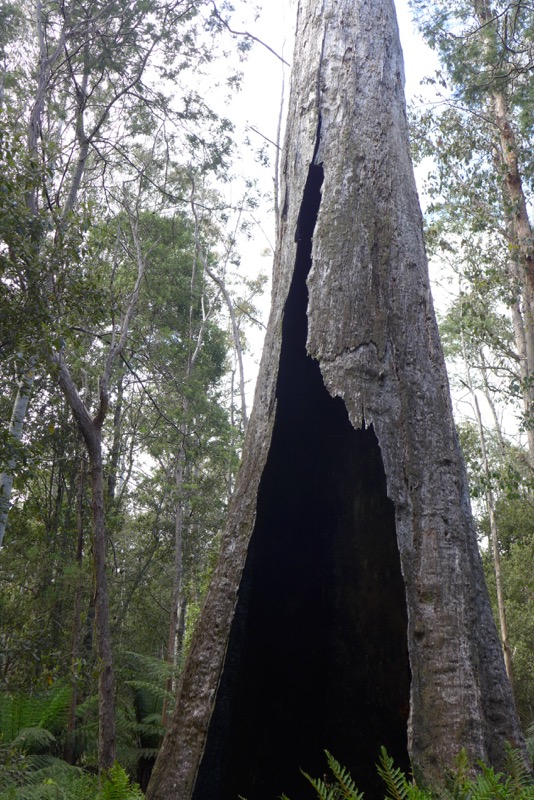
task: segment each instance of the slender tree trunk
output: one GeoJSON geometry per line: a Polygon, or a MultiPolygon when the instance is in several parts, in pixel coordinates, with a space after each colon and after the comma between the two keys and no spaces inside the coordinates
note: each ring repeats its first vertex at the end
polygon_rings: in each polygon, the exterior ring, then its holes
{"type": "MultiPolygon", "coordinates": [[[[504,91],[497,87],[490,94],[489,112],[497,131],[498,141],[498,155],[502,172],[503,203],[506,226],[511,233],[514,246],[511,273],[511,280],[521,288],[521,304],[514,304],[512,311],[516,343],[520,357],[523,399],[530,464],[534,469],[534,236],[529,216],[520,163],[519,149],[508,99],[504,91]]],[[[489,0],[472,0],[474,10],[489,39],[499,36],[496,27],[497,17],[494,13],[489,0]]]]}
{"type": "Polygon", "coordinates": [[[280,199],[281,215],[274,268],[273,303],[252,413],[218,563],[181,679],[176,707],[152,775],[146,800],[221,800],[239,795],[260,800],[301,791],[299,766],[315,775],[322,770],[324,746],[349,767],[358,785],[379,796],[372,767],[383,743],[406,770],[411,762],[431,781],[439,781],[462,747],[473,757],[502,767],[505,741],[524,747],[492,615],[468,499],[467,481],[454,428],[446,371],[431,299],[421,217],[411,163],[403,89],[403,66],[393,0],[300,0],[280,199]]]}
{"type": "MultiPolygon", "coordinates": [[[[183,442],[178,451],[175,472],[175,486],[176,492],[175,515],[173,580],[167,653],[167,660],[172,669],[167,682],[167,692],[175,691],[176,670],[179,656],[179,647],[178,649],[180,612],[182,597],[183,560],[183,544],[184,504],[183,491],[185,460],[185,450],[183,442]]],[[[168,705],[165,697],[162,713],[162,722],[165,727],[168,723],[168,705]]],[[[182,436],[185,441],[185,429],[182,436]]]]}
{"type": "Polygon", "coordinates": [[[512,311],[516,343],[520,357],[523,399],[530,465],[534,468],[534,238],[528,214],[527,206],[519,164],[517,140],[510,119],[508,104],[504,95],[496,92],[493,97],[493,108],[495,123],[499,132],[501,163],[504,170],[503,190],[505,215],[508,229],[512,231],[515,244],[515,252],[513,262],[513,279],[521,288],[522,301],[521,308],[515,303],[512,311]]]}
{"type": "MultiPolygon", "coordinates": [[[[200,242],[198,216],[193,196],[192,195],[191,205],[195,221],[195,233],[197,250],[202,260],[204,270],[218,287],[223,297],[229,313],[235,355],[238,366],[239,389],[241,405],[242,431],[245,432],[248,424],[248,415],[246,402],[245,381],[243,358],[243,353],[240,333],[234,306],[224,280],[210,269],[208,262],[200,242]]],[[[192,367],[191,365],[189,372],[191,372],[192,367]]],[[[195,187],[193,183],[193,193],[195,187]]]]}
{"type": "Polygon", "coordinates": [[[526,430],[530,465],[534,468],[534,425],[533,420],[534,398],[534,382],[531,376],[534,375],[530,368],[534,366],[534,362],[530,362],[529,354],[527,344],[527,334],[524,317],[520,307],[520,303],[517,299],[512,305],[512,319],[515,341],[519,359],[519,373],[522,385],[521,394],[522,392],[523,408],[526,424],[526,430]]]}
{"type": "MultiPolygon", "coordinates": [[[[499,539],[490,466],[487,452],[485,431],[477,393],[473,381],[464,341],[462,336],[463,356],[466,368],[467,378],[467,385],[472,397],[478,429],[482,458],[482,465],[486,482],[485,497],[486,508],[490,526],[490,544],[494,569],[500,632],[506,670],[510,684],[513,689],[513,679],[512,656],[509,640],[502,577],[499,539]]],[[[480,352],[480,361],[486,393],[486,398],[493,416],[502,452],[504,452],[504,443],[497,416],[495,407],[490,396],[485,367],[485,360],[482,352],[480,352]]]]}
{"type": "Polygon", "coordinates": [[[100,771],[107,770],[113,765],[115,758],[115,697],[113,665],[109,619],[109,606],[106,564],[106,543],[104,493],[104,478],[100,430],[96,430],[88,449],[91,475],[93,531],[93,545],[95,576],[95,624],[99,680],[99,727],[98,762],[100,771]]]}
{"type": "Polygon", "coordinates": [[[69,764],[74,764],[76,759],[75,750],[76,714],[78,700],[79,666],[81,635],[81,612],[83,592],[83,577],[82,572],[84,540],[83,502],[85,486],[85,462],[83,456],[80,461],[76,502],[77,551],[76,556],[76,563],[78,571],[74,597],[71,654],[71,694],[67,726],[67,735],[64,753],[64,758],[69,764]]]}
{"type": "Polygon", "coordinates": [[[117,476],[120,458],[122,411],[124,395],[124,368],[121,367],[117,385],[117,396],[113,418],[113,438],[110,455],[108,470],[108,495],[111,500],[115,499],[115,495],[117,482],[117,476]]]}
{"type": "MultiPolygon", "coordinates": [[[[19,383],[9,428],[9,440],[17,446],[21,441],[23,426],[34,381],[35,373],[34,368],[35,360],[31,360],[29,368],[24,373],[19,383]]],[[[7,468],[0,476],[0,547],[2,547],[11,501],[11,496],[14,476],[13,472],[17,461],[16,457],[12,456],[8,459],[7,468]]]]}
{"type": "Polygon", "coordinates": [[[58,369],[58,378],[59,384],[71,408],[74,417],[85,442],[88,454],[91,479],[93,537],[94,593],[96,653],[98,662],[99,718],[98,763],[100,773],[112,767],[115,757],[115,700],[113,666],[109,620],[109,607],[106,565],[106,544],[104,490],[104,476],[102,456],[102,426],[107,410],[107,381],[103,379],[101,383],[101,394],[98,412],[94,419],[90,416],[77,391],[68,369],[61,357],[55,357],[55,363],[58,369]]]}
{"type": "Polygon", "coordinates": [[[485,433],[479,403],[475,390],[471,384],[470,389],[472,394],[479,433],[479,438],[481,447],[483,467],[487,484],[485,492],[485,499],[490,527],[490,538],[496,585],[497,603],[502,644],[505,664],[508,677],[511,685],[513,685],[513,679],[512,656],[509,642],[501,568],[498,528],[495,512],[495,505],[493,493],[491,486],[491,476],[487,454],[485,433]]]}

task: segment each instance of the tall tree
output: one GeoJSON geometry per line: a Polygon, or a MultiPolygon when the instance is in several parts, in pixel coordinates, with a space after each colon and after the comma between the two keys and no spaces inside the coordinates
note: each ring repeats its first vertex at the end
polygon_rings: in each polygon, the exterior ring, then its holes
{"type": "MultiPolygon", "coordinates": [[[[145,149],[136,145],[151,137],[152,159],[163,163],[171,150],[180,150],[202,169],[222,167],[231,146],[230,124],[212,112],[197,93],[184,87],[178,103],[171,102],[182,73],[196,64],[197,68],[214,57],[213,41],[196,35],[205,24],[199,12],[208,4],[203,0],[135,2],[126,8],[113,0],[83,4],[40,0],[31,8],[36,34],[28,40],[27,52],[20,66],[13,45],[7,34],[0,41],[3,56],[7,52],[5,103],[18,128],[26,124],[26,176],[24,204],[14,215],[12,202],[9,217],[19,216],[16,230],[7,229],[11,271],[3,276],[12,298],[27,310],[11,348],[28,354],[26,368],[22,373],[13,418],[20,420],[32,387],[35,362],[53,362],[62,336],[61,325],[83,296],[84,269],[79,270],[74,281],[71,267],[83,245],[89,216],[88,207],[114,205],[113,190],[126,174],[145,175],[145,149]],[[21,226],[25,232],[23,249],[15,236],[21,226]],[[25,276],[28,261],[34,271],[25,276]],[[196,122],[193,132],[188,124],[192,118],[196,122]],[[12,239],[22,252],[13,249],[12,239]]],[[[1,509],[9,509],[14,459],[0,482],[1,509]]],[[[167,173],[162,169],[158,185],[165,194],[167,173]]],[[[9,3],[6,12],[8,21],[15,17],[16,6],[9,3]]],[[[19,424],[11,438],[18,436],[19,424]]]]}
{"type": "Polygon", "coordinates": [[[296,44],[280,197],[281,213],[274,272],[273,306],[243,457],[218,564],[181,681],[174,716],[162,746],[147,794],[149,800],[234,797],[269,798],[284,791],[298,793],[298,767],[319,770],[325,746],[348,765],[359,786],[376,793],[371,767],[383,743],[406,768],[409,760],[432,781],[464,746],[472,756],[501,766],[505,741],[522,742],[485,585],[468,500],[466,479],[454,428],[446,374],[430,295],[421,219],[410,159],[403,91],[403,65],[392,0],[301,0],[298,6],[296,44]]]}
{"type": "Polygon", "coordinates": [[[442,104],[419,115],[420,126],[416,127],[416,144],[423,155],[431,155],[437,167],[428,185],[432,200],[432,221],[441,224],[441,240],[468,250],[473,236],[478,234],[479,276],[483,270],[493,282],[500,281],[502,301],[508,306],[513,326],[524,412],[524,422],[531,463],[534,466],[533,380],[534,364],[534,238],[529,212],[532,189],[532,71],[534,67],[532,44],[533,6],[523,0],[511,3],[500,0],[456,0],[452,2],[411,0],[420,29],[430,45],[438,51],[441,63],[439,82],[446,87],[442,104]]]}

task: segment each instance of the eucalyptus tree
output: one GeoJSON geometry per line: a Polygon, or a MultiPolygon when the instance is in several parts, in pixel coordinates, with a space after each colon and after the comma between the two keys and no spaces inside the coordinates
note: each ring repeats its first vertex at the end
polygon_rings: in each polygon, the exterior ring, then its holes
{"type": "Polygon", "coordinates": [[[419,155],[431,155],[437,168],[426,185],[431,197],[430,224],[438,244],[463,250],[477,246],[479,253],[478,277],[500,286],[501,302],[508,307],[513,324],[516,356],[521,375],[520,383],[524,409],[524,422],[531,461],[534,465],[533,385],[534,363],[534,246],[529,207],[532,196],[532,107],[532,74],[534,63],[532,44],[533,7],[531,3],[520,0],[511,3],[498,0],[456,0],[452,2],[411,0],[417,22],[428,43],[438,51],[442,67],[435,83],[445,86],[439,107],[420,113],[414,129],[415,147],[419,155]]]}
{"type": "Polygon", "coordinates": [[[147,791],[148,800],[244,797],[261,799],[299,791],[299,768],[319,770],[325,746],[347,765],[359,785],[379,797],[372,766],[382,743],[406,768],[411,763],[433,781],[463,746],[472,756],[500,765],[506,740],[522,741],[484,580],[469,503],[466,478],[456,436],[444,362],[430,294],[421,218],[411,166],[403,91],[403,64],[392,0],[300,0],[297,10],[297,31],[280,195],[280,219],[274,270],[273,306],[240,470],[217,565],[180,682],[176,706],[147,791]]]}
{"type": "MultiPolygon", "coordinates": [[[[75,281],[69,268],[82,248],[91,212],[113,201],[109,190],[125,171],[144,171],[136,162],[134,142],[159,137],[160,148],[153,146],[153,158],[160,159],[173,148],[185,156],[194,152],[193,161],[203,167],[221,168],[231,146],[230,125],[211,111],[200,96],[185,85],[182,74],[212,61],[216,48],[209,34],[199,35],[204,22],[201,12],[205,0],[169,2],[131,2],[126,9],[118,2],[70,4],[38,1],[35,5],[12,4],[13,12],[31,15],[35,33],[28,41],[26,57],[6,46],[5,105],[17,128],[26,127],[26,159],[36,177],[25,190],[25,211],[21,210],[18,228],[23,227],[39,279],[19,286],[21,296],[36,295],[30,310],[41,335],[25,337],[32,343],[28,369],[57,351],[57,341],[62,338],[59,319],[65,320],[65,310],[78,304],[85,288],[79,283],[84,271],[78,271],[75,281]]],[[[31,378],[22,384],[26,400],[31,388],[31,378]]],[[[9,493],[3,490],[3,505],[9,506],[9,493]]]]}

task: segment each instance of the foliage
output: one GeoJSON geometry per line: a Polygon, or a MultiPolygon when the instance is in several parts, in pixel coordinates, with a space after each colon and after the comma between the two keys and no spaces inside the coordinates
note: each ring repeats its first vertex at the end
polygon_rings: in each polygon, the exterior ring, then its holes
{"type": "MultiPolygon", "coordinates": [[[[395,765],[385,749],[381,748],[380,758],[377,769],[387,788],[386,800],[534,800],[534,786],[531,773],[527,768],[520,753],[509,747],[507,751],[507,764],[508,774],[493,771],[495,769],[479,763],[479,770],[474,774],[465,751],[461,751],[457,758],[456,769],[450,771],[444,778],[443,786],[434,788],[420,787],[414,779],[410,779],[395,765]]],[[[341,766],[328,751],[325,751],[329,768],[334,780],[333,784],[321,779],[315,779],[303,773],[315,790],[316,796],[322,800],[363,800],[363,795],[357,789],[354,781],[346,769],[341,766]]],[[[289,800],[284,794],[282,800],[289,800]]]]}
{"type": "Polygon", "coordinates": [[[130,779],[124,770],[119,764],[115,763],[111,769],[105,774],[98,796],[98,800],[136,800],[143,797],[142,793],[137,785],[131,783],[130,779]]]}
{"type": "Polygon", "coordinates": [[[331,786],[321,779],[315,779],[311,777],[306,773],[303,774],[315,789],[318,797],[322,800],[340,800],[345,797],[348,800],[362,800],[363,795],[357,791],[355,783],[346,769],[340,765],[328,751],[326,751],[328,765],[336,782],[335,785],[331,786]]]}
{"type": "MultiPolygon", "coordinates": [[[[58,682],[40,695],[4,694],[0,698],[0,800],[43,800],[50,798],[61,800],[95,800],[98,792],[98,800],[132,800],[143,797],[137,786],[132,783],[123,768],[117,764],[104,776],[99,790],[96,775],[86,774],[78,767],[71,766],[60,757],[66,724],[72,686],[64,682],[58,682]]],[[[78,714],[85,717],[88,703],[79,707],[78,714]]],[[[83,726],[78,733],[83,735],[83,726]]],[[[96,725],[92,735],[96,736],[96,725]]]]}

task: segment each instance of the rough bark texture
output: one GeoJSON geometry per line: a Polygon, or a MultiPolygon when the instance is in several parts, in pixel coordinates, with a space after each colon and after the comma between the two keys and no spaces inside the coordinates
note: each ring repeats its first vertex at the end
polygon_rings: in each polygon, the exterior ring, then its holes
{"type": "Polygon", "coordinates": [[[446,375],[430,294],[420,212],[410,160],[403,91],[403,65],[392,0],[300,0],[284,165],[271,315],[251,419],[220,558],[181,682],[176,709],[147,791],[147,800],[233,800],[238,793],[252,800],[298,793],[298,766],[320,775],[324,746],[345,762],[367,797],[383,797],[370,777],[380,744],[386,744],[403,767],[409,757],[430,779],[440,776],[463,746],[475,757],[501,766],[505,740],[519,745],[521,738],[487,595],[470,512],[466,480],[453,423],[446,375]]]}

